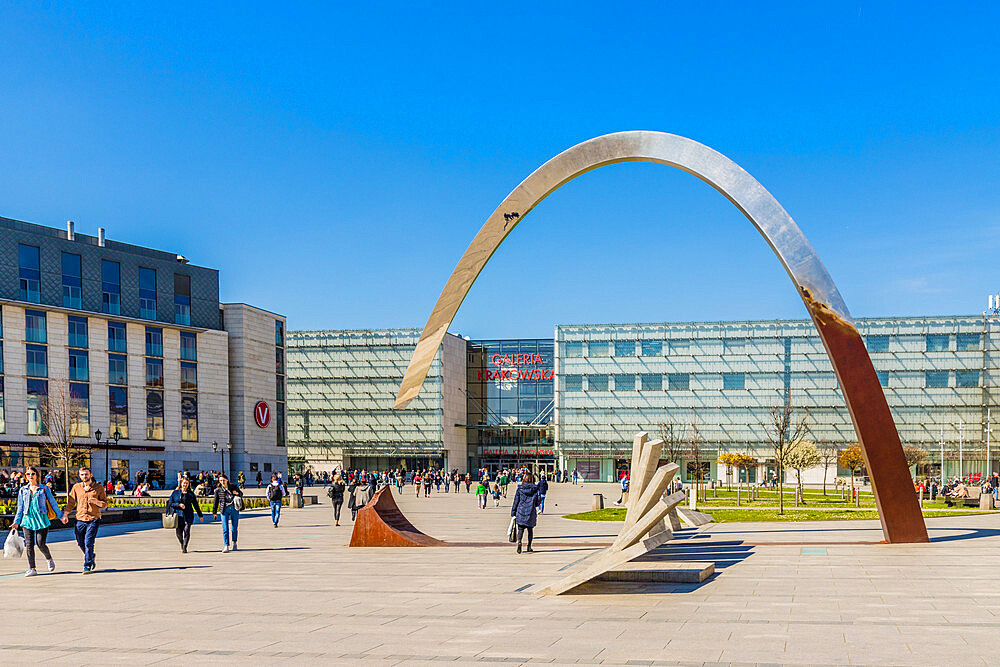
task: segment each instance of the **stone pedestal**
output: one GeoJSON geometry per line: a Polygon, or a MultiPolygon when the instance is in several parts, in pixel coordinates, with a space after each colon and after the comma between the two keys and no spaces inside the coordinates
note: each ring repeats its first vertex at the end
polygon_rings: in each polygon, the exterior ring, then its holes
{"type": "Polygon", "coordinates": [[[592,510],[600,510],[604,509],[604,503],[603,494],[597,493],[593,494],[592,503],[592,510]]]}
{"type": "Polygon", "coordinates": [[[302,497],[294,493],[289,496],[289,508],[300,508],[303,506],[303,502],[302,497]]]}
{"type": "Polygon", "coordinates": [[[990,510],[994,509],[993,495],[989,494],[981,494],[979,500],[979,508],[983,510],[990,510]]]}

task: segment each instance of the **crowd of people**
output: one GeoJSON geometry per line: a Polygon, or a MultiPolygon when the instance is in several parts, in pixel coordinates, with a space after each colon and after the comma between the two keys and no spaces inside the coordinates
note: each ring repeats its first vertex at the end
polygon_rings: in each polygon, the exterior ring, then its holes
{"type": "Polygon", "coordinates": [[[1000,475],[995,470],[992,474],[984,477],[979,474],[961,477],[954,476],[945,481],[943,485],[939,485],[938,478],[925,478],[915,484],[915,490],[932,500],[936,500],[939,495],[946,498],[959,499],[974,497],[970,490],[978,487],[981,495],[992,495],[995,500],[1000,501],[1000,475]]]}

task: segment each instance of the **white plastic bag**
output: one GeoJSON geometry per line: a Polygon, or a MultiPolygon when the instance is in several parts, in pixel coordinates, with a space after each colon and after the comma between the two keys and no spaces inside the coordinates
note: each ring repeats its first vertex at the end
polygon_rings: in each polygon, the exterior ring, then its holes
{"type": "Polygon", "coordinates": [[[508,541],[512,543],[516,541],[516,532],[515,517],[511,517],[507,532],[508,541]]]}
{"type": "Polygon", "coordinates": [[[11,529],[4,543],[4,558],[20,558],[23,554],[25,547],[23,539],[15,529],[11,529]]]}

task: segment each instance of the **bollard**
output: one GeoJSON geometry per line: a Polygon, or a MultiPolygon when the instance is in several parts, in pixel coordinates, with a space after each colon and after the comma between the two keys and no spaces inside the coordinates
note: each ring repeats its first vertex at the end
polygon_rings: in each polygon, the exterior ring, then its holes
{"type": "Polygon", "coordinates": [[[979,503],[979,508],[982,510],[990,510],[994,509],[993,496],[987,493],[980,494],[979,503]]]}
{"type": "Polygon", "coordinates": [[[289,508],[301,508],[303,505],[302,497],[295,493],[294,493],[289,496],[289,508]]]}
{"type": "Polygon", "coordinates": [[[600,510],[604,509],[603,494],[599,493],[594,493],[592,499],[592,510],[600,510]]]}

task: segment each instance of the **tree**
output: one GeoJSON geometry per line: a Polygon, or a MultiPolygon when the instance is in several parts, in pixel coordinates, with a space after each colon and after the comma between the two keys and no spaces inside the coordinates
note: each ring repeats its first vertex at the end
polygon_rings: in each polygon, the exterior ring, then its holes
{"type": "MultiPolygon", "coordinates": [[[[856,472],[865,468],[865,462],[862,450],[858,443],[853,443],[851,446],[841,452],[838,461],[840,467],[847,469],[851,471],[851,486],[852,498],[855,493],[854,477],[856,472]]],[[[856,497],[856,504],[860,505],[860,499],[856,497]]]]}
{"type": "Polygon", "coordinates": [[[787,466],[787,459],[791,450],[804,439],[808,432],[808,411],[804,411],[800,418],[796,419],[795,411],[790,401],[774,406],[770,411],[770,423],[765,425],[765,432],[771,444],[772,454],[777,466],[777,472],[779,504],[779,514],[783,514],[783,483],[784,471],[787,466]]]}
{"type": "Polygon", "coordinates": [[[718,463],[727,467],[727,486],[731,491],[731,472],[734,467],[738,468],[743,455],[733,452],[722,453],[718,458],[718,463]]]}
{"type": "MultiPolygon", "coordinates": [[[[746,478],[749,484],[749,469],[758,465],[757,459],[749,454],[740,455],[739,459],[738,468],[744,469],[746,478]]],[[[750,500],[753,500],[753,488],[752,485],[749,489],[750,500]]]]}
{"type": "Polygon", "coordinates": [[[702,440],[696,418],[691,424],[691,433],[688,440],[688,454],[694,463],[695,471],[695,497],[698,497],[701,482],[703,478],[702,465],[702,451],[700,447],[702,440]]]}
{"type": "Polygon", "coordinates": [[[819,453],[821,458],[821,462],[823,466],[823,495],[826,495],[827,474],[829,467],[837,461],[839,454],[839,449],[835,444],[829,443],[824,443],[819,448],[819,453]]]}
{"type": "Polygon", "coordinates": [[[81,465],[86,461],[88,449],[77,445],[75,441],[77,437],[89,437],[89,414],[87,400],[73,396],[72,386],[65,380],[48,380],[48,394],[41,403],[39,415],[44,437],[41,447],[43,453],[62,463],[67,494],[70,486],[69,470],[72,465],[81,465]]]}
{"type": "Polygon", "coordinates": [[[923,466],[928,460],[928,455],[927,451],[920,447],[909,445],[903,447],[905,457],[908,467],[913,468],[916,466],[923,466]]]}
{"type": "Polygon", "coordinates": [[[790,468],[796,471],[797,484],[796,505],[798,505],[800,497],[804,505],[804,499],[802,483],[802,475],[803,471],[816,466],[821,462],[821,456],[815,444],[811,442],[802,440],[790,448],[786,461],[786,465],[790,468]]]}
{"type": "Polygon", "coordinates": [[[658,424],[660,436],[664,443],[661,452],[661,459],[665,460],[669,463],[678,463],[685,451],[685,430],[683,426],[672,424],[674,423],[662,423],[658,424]]]}

